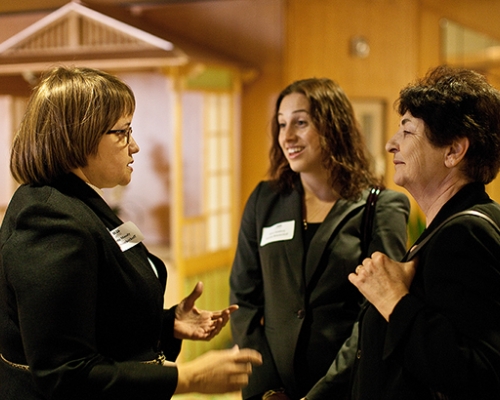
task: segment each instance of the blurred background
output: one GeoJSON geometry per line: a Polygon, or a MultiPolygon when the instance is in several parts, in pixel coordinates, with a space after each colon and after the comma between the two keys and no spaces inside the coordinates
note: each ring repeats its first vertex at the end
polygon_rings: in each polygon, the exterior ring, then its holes
{"type": "MultiPolygon", "coordinates": [[[[401,88],[433,66],[443,63],[468,67],[485,74],[493,85],[500,89],[500,0],[270,0],[203,0],[137,1],[105,0],[90,2],[69,2],[62,0],[1,0],[0,12],[0,219],[16,186],[8,169],[10,143],[24,111],[26,101],[41,72],[55,65],[81,65],[103,69],[118,75],[131,86],[137,96],[137,110],[133,120],[134,136],[142,151],[135,157],[133,181],[129,186],[106,191],[107,199],[123,220],[133,220],[145,234],[147,247],[167,262],[169,273],[166,306],[172,305],[188,294],[199,279],[205,283],[205,292],[198,305],[203,308],[220,309],[228,304],[228,276],[235,249],[240,217],[247,198],[257,183],[266,177],[270,139],[270,123],[275,100],[281,89],[294,80],[310,77],[330,77],[339,83],[352,101],[380,173],[385,174],[387,187],[401,191],[392,182],[393,167],[384,150],[384,144],[397,128],[398,116],[392,108],[401,88]]],[[[181,357],[190,359],[211,348],[223,348],[231,345],[230,333],[228,329],[211,343],[185,344],[181,357]]],[[[414,203],[409,228],[411,242],[423,228],[423,218],[414,203]]],[[[487,188],[493,198],[500,201],[500,186],[498,179],[487,188]]]]}

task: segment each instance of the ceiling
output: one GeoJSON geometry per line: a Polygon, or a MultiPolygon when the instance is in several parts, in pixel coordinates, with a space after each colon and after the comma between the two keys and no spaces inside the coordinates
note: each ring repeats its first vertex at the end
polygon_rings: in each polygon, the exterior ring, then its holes
{"type": "MultiPolygon", "coordinates": [[[[282,17],[285,0],[88,0],[88,4],[116,7],[140,17],[170,37],[172,42],[181,39],[203,47],[207,50],[235,61],[262,69],[267,66],[279,64],[283,49],[282,17]]],[[[500,27],[497,32],[493,28],[500,26],[495,22],[485,23],[487,16],[496,18],[500,10],[500,0],[478,0],[474,3],[477,10],[480,29],[475,27],[476,20],[470,20],[470,13],[464,12],[464,4],[471,0],[453,0],[457,6],[450,9],[449,4],[452,0],[437,2],[433,0],[421,0],[429,10],[446,15],[464,25],[500,39],[500,27]],[[486,26],[493,30],[488,33],[486,26]]],[[[29,24],[34,22],[25,20],[20,21],[20,16],[31,15],[38,18],[63,6],[71,0],[0,0],[0,17],[12,16],[16,29],[20,30],[26,28],[20,23],[29,24]]],[[[0,30],[0,42],[18,32],[7,29],[11,26],[2,22],[0,30]]],[[[500,65],[500,61],[488,59],[488,67],[493,68],[492,64],[500,65]]],[[[84,5],[87,0],[80,0],[84,5]]]]}
{"type": "MultiPolygon", "coordinates": [[[[68,2],[67,0],[2,0],[0,3],[0,14],[13,13],[28,12],[51,11],[56,9],[62,6],[68,2]]],[[[116,0],[99,0],[100,4],[118,5],[125,7],[130,7],[136,5],[157,6],[161,5],[187,3],[204,2],[215,1],[213,0],[156,0],[158,1],[150,0],[136,0],[132,1],[116,0]]],[[[232,0],[224,0],[228,2],[232,0]]]]}
{"type": "MultiPolygon", "coordinates": [[[[138,16],[151,33],[163,32],[161,36],[182,49],[190,46],[198,49],[218,59],[244,66],[254,77],[264,70],[275,70],[280,63],[283,52],[283,11],[285,0],[136,0],[132,1],[118,0],[81,0],[82,5],[118,8],[121,13],[128,13],[130,17],[138,16]]],[[[0,0],[0,44],[52,12],[67,4],[71,0],[0,0]]],[[[23,77],[0,77],[0,93],[18,93],[22,96],[27,89],[23,77]]]]}
{"type": "MultiPolygon", "coordinates": [[[[276,65],[282,53],[283,44],[281,19],[284,0],[135,0],[131,1],[121,0],[84,0],[80,3],[102,7],[111,7],[139,18],[154,32],[162,31],[167,39],[175,44],[181,43],[197,45],[214,54],[232,61],[261,69],[267,65],[276,65]]],[[[0,16],[2,20],[0,31],[0,43],[43,16],[67,4],[71,0],[0,0],[0,16]]]]}

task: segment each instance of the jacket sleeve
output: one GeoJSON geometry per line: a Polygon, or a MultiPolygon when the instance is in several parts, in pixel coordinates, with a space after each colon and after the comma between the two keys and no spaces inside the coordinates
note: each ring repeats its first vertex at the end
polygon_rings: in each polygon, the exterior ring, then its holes
{"type": "Polygon", "coordinates": [[[321,399],[344,400],[349,398],[349,382],[356,355],[359,332],[359,323],[355,322],[350,337],[344,342],[332,364],[324,377],[319,380],[307,394],[305,397],[308,399],[321,399]]]}
{"type": "Polygon", "coordinates": [[[500,398],[500,236],[489,223],[479,218],[467,216],[459,218],[441,228],[421,251],[415,279],[421,279],[426,292],[417,292],[413,290],[398,303],[390,317],[385,341],[384,358],[398,363],[414,377],[435,391],[452,397],[463,398],[500,398]]]}
{"type": "Polygon", "coordinates": [[[377,251],[381,252],[395,260],[399,260],[404,256],[407,246],[407,226],[410,210],[410,204],[407,196],[402,193],[387,189],[382,191],[376,205],[371,240],[368,246],[368,256],[377,251]]]}
{"type": "MultiPolygon", "coordinates": [[[[392,190],[383,190],[376,204],[371,240],[368,246],[368,254],[378,251],[385,253],[390,257],[397,260],[401,259],[405,253],[407,244],[407,225],[410,209],[410,204],[406,195],[392,190]]],[[[317,382],[315,386],[305,396],[308,400],[323,399],[327,398],[338,400],[348,398],[347,389],[358,346],[358,322],[355,322],[351,335],[344,343],[325,376],[317,382]]]]}
{"type": "Polygon", "coordinates": [[[174,338],[174,328],[175,312],[177,304],[169,309],[163,311],[163,325],[161,341],[161,349],[164,353],[165,357],[170,361],[175,361],[180,353],[182,344],[182,340],[174,338]]]}
{"type": "Polygon", "coordinates": [[[263,282],[259,253],[259,248],[256,215],[256,209],[261,186],[258,186],[248,199],[244,212],[239,233],[237,249],[230,276],[230,304],[238,304],[239,308],[231,317],[231,329],[234,342],[241,348],[251,348],[261,352],[263,359],[263,366],[253,367],[252,378],[248,386],[243,389],[243,399],[259,395],[270,389],[278,389],[275,384],[280,381],[261,322],[264,314],[264,305],[263,282]]]}
{"type": "Polygon", "coordinates": [[[5,280],[15,293],[18,321],[22,337],[25,357],[38,387],[45,397],[53,399],[95,399],[112,400],[169,398],[174,392],[177,382],[177,369],[173,367],[163,367],[135,362],[113,360],[98,352],[98,338],[95,329],[97,314],[97,290],[99,283],[99,257],[105,257],[99,244],[104,241],[91,226],[90,221],[96,218],[89,210],[87,218],[76,218],[73,211],[62,211],[50,204],[38,203],[23,209],[17,217],[16,229],[4,243],[2,249],[2,261],[5,280]]]}

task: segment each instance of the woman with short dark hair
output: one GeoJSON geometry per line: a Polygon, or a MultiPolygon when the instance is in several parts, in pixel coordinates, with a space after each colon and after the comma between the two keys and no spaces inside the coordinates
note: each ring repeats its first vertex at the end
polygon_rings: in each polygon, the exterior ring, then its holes
{"type": "MultiPolygon", "coordinates": [[[[492,400],[500,397],[500,206],[487,195],[484,187],[495,178],[500,168],[500,92],[489,84],[483,75],[471,70],[441,66],[431,70],[427,75],[401,90],[397,108],[401,116],[399,129],[386,145],[387,151],[392,154],[395,169],[394,182],[410,192],[426,216],[426,229],[399,263],[379,251],[363,261],[348,278],[371,303],[363,310],[359,324],[359,340],[354,355],[341,354],[345,362],[347,357],[353,365],[350,400],[423,400],[442,399],[465,400],[492,400]]],[[[334,362],[329,372],[305,397],[310,400],[335,398],[336,367],[334,362]]]]}

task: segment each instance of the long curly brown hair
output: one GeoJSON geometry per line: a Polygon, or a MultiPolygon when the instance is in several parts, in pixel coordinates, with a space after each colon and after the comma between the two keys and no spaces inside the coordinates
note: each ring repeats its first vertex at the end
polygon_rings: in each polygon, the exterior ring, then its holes
{"type": "Polygon", "coordinates": [[[278,114],[281,102],[285,96],[294,93],[301,93],[308,99],[310,106],[310,113],[312,121],[320,136],[320,142],[322,150],[322,161],[324,166],[330,173],[330,185],[339,193],[342,198],[353,200],[359,198],[363,190],[371,186],[377,185],[382,186],[382,178],[376,176],[373,166],[373,158],[369,152],[354,113],[352,105],[342,89],[336,82],[326,78],[311,78],[293,82],[282,91],[277,99],[272,124],[272,145],[270,151],[270,161],[269,176],[279,192],[288,192],[292,190],[299,174],[292,170],[279,144],[279,131],[278,114]]]}

